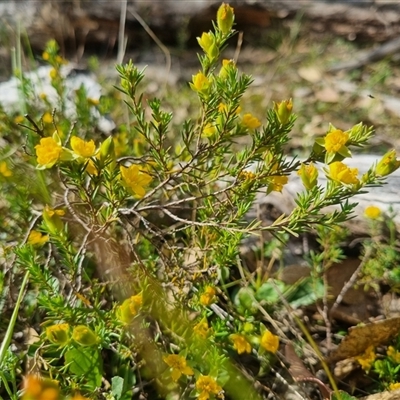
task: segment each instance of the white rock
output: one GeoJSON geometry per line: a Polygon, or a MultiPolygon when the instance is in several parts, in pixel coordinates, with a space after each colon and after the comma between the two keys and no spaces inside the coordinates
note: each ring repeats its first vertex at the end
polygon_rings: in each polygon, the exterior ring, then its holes
{"type": "MultiPolygon", "coordinates": [[[[86,91],[87,97],[95,100],[99,100],[102,92],[102,88],[92,73],[76,69],[73,65],[68,65],[61,68],[60,72],[65,79],[65,84],[66,90],[64,102],[65,102],[65,117],[73,119],[77,116],[74,100],[75,98],[75,92],[83,86],[86,91]]],[[[50,73],[52,66],[41,66],[35,71],[24,73],[24,77],[30,84],[31,91],[35,101],[39,103],[39,96],[45,94],[47,99],[54,108],[59,108],[59,99],[55,89],[51,84],[50,73]]],[[[24,93],[22,89],[21,82],[18,78],[12,77],[11,79],[0,84],[0,103],[6,113],[23,112],[24,93]]],[[[111,132],[115,127],[115,123],[109,119],[100,115],[96,108],[92,106],[92,115],[97,121],[97,126],[100,131],[107,134],[111,132]]]]}

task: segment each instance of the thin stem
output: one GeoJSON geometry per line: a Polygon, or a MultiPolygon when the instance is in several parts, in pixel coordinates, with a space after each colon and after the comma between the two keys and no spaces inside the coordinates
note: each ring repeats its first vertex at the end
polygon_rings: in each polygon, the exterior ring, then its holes
{"type": "Polygon", "coordinates": [[[27,271],[23,279],[21,286],[16,304],[10,321],[4,338],[1,344],[0,349],[0,371],[3,367],[3,363],[5,358],[6,352],[11,342],[12,337],[20,306],[24,296],[25,289],[29,279],[29,271],[27,271]]]}

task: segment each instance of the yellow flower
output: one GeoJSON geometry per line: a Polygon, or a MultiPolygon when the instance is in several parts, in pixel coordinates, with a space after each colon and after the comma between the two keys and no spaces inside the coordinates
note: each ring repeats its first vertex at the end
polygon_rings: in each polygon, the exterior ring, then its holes
{"type": "Polygon", "coordinates": [[[52,68],[49,73],[50,78],[53,80],[55,80],[59,75],[58,71],[56,70],[58,69],[52,68]]]}
{"type": "Polygon", "coordinates": [[[60,209],[51,209],[47,204],[45,207],[46,212],[49,217],[59,216],[63,216],[65,215],[65,211],[60,209]]]}
{"type": "Polygon", "coordinates": [[[117,316],[120,321],[126,324],[131,323],[133,319],[138,313],[141,306],[143,302],[142,294],[131,296],[131,297],[127,299],[118,307],[117,312],[117,316]]]}
{"type": "Polygon", "coordinates": [[[234,9],[227,4],[223,3],[222,3],[217,12],[217,23],[218,27],[223,34],[228,34],[231,30],[233,25],[234,19],[234,9]]]}
{"type": "Polygon", "coordinates": [[[313,188],[317,185],[318,175],[318,170],[312,162],[311,163],[307,165],[302,163],[300,168],[298,172],[297,173],[301,178],[303,184],[307,190],[311,190],[313,188]]]}
{"type": "Polygon", "coordinates": [[[72,136],[70,140],[71,147],[76,156],[84,158],[89,158],[93,156],[95,154],[96,150],[95,144],[93,140],[87,141],[85,141],[80,138],[76,136],[72,136]]]}
{"type": "Polygon", "coordinates": [[[389,389],[390,391],[399,390],[400,388],[400,383],[398,382],[394,383],[392,383],[389,385],[389,389]]]}
{"type": "Polygon", "coordinates": [[[195,334],[204,339],[206,339],[209,335],[211,330],[210,329],[208,325],[208,321],[204,318],[204,319],[194,326],[193,330],[195,334]]]}
{"type": "Polygon", "coordinates": [[[191,89],[200,93],[207,94],[210,86],[210,82],[208,78],[201,72],[198,72],[196,75],[192,76],[192,79],[193,83],[190,83],[191,89]]]}
{"type": "Polygon", "coordinates": [[[218,47],[216,46],[215,39],[214,35],[210,32],[211,33],[207,33],[203,32],[202,36],[197,38],[197,40],[199,44],[203,50],[208,56],[211,60],[218,56],[218,47]]]}
{"type": "Polygon", "coordinates": [[[99,341],[99,339],[95,332],[94,332],[88,327],[84,325],[79,325],[75,327],[74,328],[72,334],[72,338],[78,343],[83,346],[91,346],[97,344],[99,341]]]}
{"type": "Polygon", "coordinates": [[[23,122],[24,121],[24,117],[21,115],[19,115],[14,118],[14,123],[19,124],[23,122]]]}
{"type": "Polygon", "coordinates": [[[85,171],[89,173],[91,175],[96,176],[100,173],[99,172],[95,164],[92,159],[89,159],[86,165],[85,171]]]}
{"type": "Polygon", "coordinates": [[[36,246],[41,246],[49,240],[49,236],[48,235],[44,235],[38,231],[34,230],[32,230],[29,235],[27,243],[33,246],[38,245],[36,246]]]}
{"type": "Polygon", "coordinates": [[[113,136],[113,140],[115,155],[116,157],[120,157],[120,156],[125,154],[128,151],[127,132],[122,132],[113,136]]]}
{"type": "Polygon", "coordinates": [[[206,137],[210,137],[214,136],[214,135],[217,131],[216,127],[212,124],[211,123],[207,123],[203,129],[202,134],[202,136],[206,137]]]}
{"type": "Polygon", "coordinates": [[[364,215],[368,218],[373,219],[377,219],[381,216],[382,212],[380,208],[372,205],[367,207],[366,208],[364,211],[364,215]]]}
{"type": "Polygon", "coordinates": [[[349,134],[338,129],[337,129],[328,133],[325,138],[325,148],[327,152],[338,152],[345,146],[349,139],[349,134]]]}
{"type": "Polygon", "coordinates": [[[55,234],[56,235],[60,233],[63,229],[64,225],[60,217],[65,215],[65,211],[60,209],[55,210],[46,205],[42,213],[43,219],[48,230],[51,234],[55,234]]]}
{"type": "Polygon", "coordinates": [[[56,140],[52,137],[46,137],[41,139],[39,144],[35,146],[37,158],[38,166],[44,168],[51,168],[58,161],[60,157],[62,152],[62,148],[60,144],[56,142],[56,140]]]}
{"type": "Polygon", "coordinates": [[[251,113],[245,113],[243,117],[242,122],[245,127],[252,130],[258,128],[261,124],[261,123],[258,118],[254,117],[251,113]]]}
{"type": "Polygon", "coordinates": [[[205,306],[209,306],[211,304],[215,302],[215,298],[216,292],[215,288],[211,287],[212,286],[207,286],[203,293],[200,297],[200,303],[205,306]]]}
{"type": "Polygon", "coordinates": [[[143,197],[146,193],[145,188],[152,181],[152,177],[141,169],[141,167],[133,163],[129,168],[123,167],[125,166],[120,166],[121,175],[123,182],[128,189],[132,192],[139,197],[143,197]]]}
{"type": "Polygon", "coordinates": [[[280,123],[283,125],[287,124],[292,113],[293,106],[292,99],[288,99],[290,100],[286,100],[276,103],[274,101],[274,110],[280,123]]]}
{"type": "Polygon", "coordinates": [[[224,398],[223,391],[221,386],[217,384],[216,380],[210,376],[208,376],[200,375],[196,382],[196,388],[199,393],[199,395],[198,399],[201,400],[208,400],[210,397],[210,395],[215,395],[219,398],[222,399],[224,398]]]}
{"type": "Polygon", "coordinates": [[[221,113],[227,114],[228,110],[228,108],[226,104],[221,102],[218,106],[218,111],[221,113]]]}
{"type": "Polygon", "coordinates": [[[230,337],[231,341],[232,339],[234,349],[239,353],[237,354],[247,353],[251,353],[252,348],[251,345],[243,335],[239,334],[234,334],[230,335],[230,337]]]}
{"type": "Polygon", "coordinates": [[[171,354],[164,357],[163,358],[164,362],[171,368],[171,376],[173,380],[173,381],[177,382],[181,376],[182,374],[187,375],[194,375],[193,369],[188,366],[185,358],[181,356],[175,354],[171,354]]]}
{"type": "Polygon", "coordinates": [[[229,76],[228,75],[229,70],[233,70],[237,68],[236,67],[234,60],[223,59],[222,62],[222,66],[219,72],[219,77],[225,79],[229,76]]]}
{"type": "Polygon", "coordinates": [[[48,52],[43,52],[42,55],[42,59],[46,61],[49,60],[50,56],[48,52]]]}
{"type": "Polygon", "coordinates": [[[61,397],[57,381],[49,379],[43,379],[34,375],[30,375],[24,378],[22,400],[57,400],[61,399],[61,397]]]}
{"type": "Polygon", "coordinates": [[[375,353],[374,348],[371,344],[362,355],[355,358],[357,362],[361,365],[362,369],[366,371],[369,371],[372,365],[376,358],[376,354],[375,353]]]}
{"type": "Polygon", "coordinates": [[[357,177],[358,173],[358,168],[350,168],[343,163],[339,161],[329,164],[329,177],[333,180],[345,184],[355,184],[359,182],[357,177]]]}
{"type": "Polygon", "coordinates": [[[288,176],[283,176],[271,176],[267,191],[268,193],[272,191],[282,192],[283,188],[284,185],[287,184],[288,180],[288,176]]]}
{"type": "Polygon", "coordinates": [[[389,346],[387,350],[387,354],[395,363],[400,364],[400,352],[396,350],[393,346],[389,346]]]}
{"type": "Polygon", "coordinates": [[[249,181],[254,181],[256,178],[256,173],[255,175],[252,171],[248,171],[244,170],[239,173],[238,177],[240,180],[249,181]]]}
{"type": "Polygon", "coordinates": [[[12,176],[12,171],[9,169],[6,161],[1,161],[0,164],[0,174],[4,176],[4,177],[8,177],[12,176]]]}
{"type": "Polygon", "coordinates": [[[268,330],[266,330],[262,336],[261,339],[260,343],[263,348],[269,352],[273,353],[274,354],[276,353],[279,347],[279,337],[273,334],[268,330]]]}
{"type": "Polygon", "coordinates": [[[376,174],[379,176],[383,177],[388,175],[392,173],[400,167],[400,160],[397,160],[396,151],[394,150],[390,150],[392,151],[387,152],[378,163],[376,169],[376,174]]]}
{"type": "Polygon", "coordinates": [[[46,112],[43,116],[42,118],[43,122],[47,124],[51,124],[53,122],[53,118],[51,114],[48,112],[46,112]]]}
{"type": "Polygon", "coordinates": [[[69,324],[65,323],[61,324],[58,324],[50,326],[46,328],[46,335],[47,337],[52,343],[57,344],[62,346],[67,344],[69,340],[70,336],[70,328],[69,324]]]}

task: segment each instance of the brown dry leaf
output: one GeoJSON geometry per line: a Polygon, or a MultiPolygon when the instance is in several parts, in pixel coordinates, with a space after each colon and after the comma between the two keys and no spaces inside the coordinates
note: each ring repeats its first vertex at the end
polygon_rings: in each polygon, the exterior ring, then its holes
{"type": "Polygon", "coordinates": [[[379,321],[360,326],[353,327],[349,329],[349,333],[342,341],[336,350],[333,351],[328,358],[328,362],[333,362],[356,356],[361,354],[370,346],[377,346],[385,343],[395,336],[399,334],[400,328],[400,318],[392,318],[381,321],[379,321]]]}

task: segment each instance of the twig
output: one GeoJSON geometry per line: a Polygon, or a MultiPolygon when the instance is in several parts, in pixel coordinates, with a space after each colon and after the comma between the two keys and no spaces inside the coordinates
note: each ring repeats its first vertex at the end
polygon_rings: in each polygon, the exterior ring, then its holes
{"type": "Polygon", "coordinates": [[[123,60],[125,54],[126,46],[125,27],[127,11],[127,0],[122,0],[121,2],[120,21],[118,37],[118,45],[117,64],[121,64],[123,60]]]}
{"type": "Polygon", "coordinates": [[[377,48],[363,52],[359,53],[359,55],[354,58],[350,61],[345,62],[335,65],[328,70],[330,72],[337,72],[341,70],[351,70],[360,68],[373,62],[378,61],[386,57],[386,56],[394,54],[399,51],[400,47],[400,38],[396,38],[385,43],[377,48]]]}
{"type": "Polygon", "coordinates": [[[347,292],[355,283],[359,274],[363,268],[369,260],[372,254],[372,250],[369,246],[368,248],[367,246],[365,254],[362,260],[359,265],[350,278],[343,287],[341,291],[337,297],[332,307],[331,306],[330,314],[332,314],[343,300],[344,297],[347,292]]]}
{"type": "Polygon", "coordinates": [[[172,62],[170,53],[168,49],[159,39],[156,35],[147,24],[134,9],[130,9],[129,11],[136,19],[141,25],[146,32],[154,41],[159,47],[164,54],[166,59],[166,73],[165,77],[164,88],[167,86],[169,73],[170,73],[172,62]]]}

